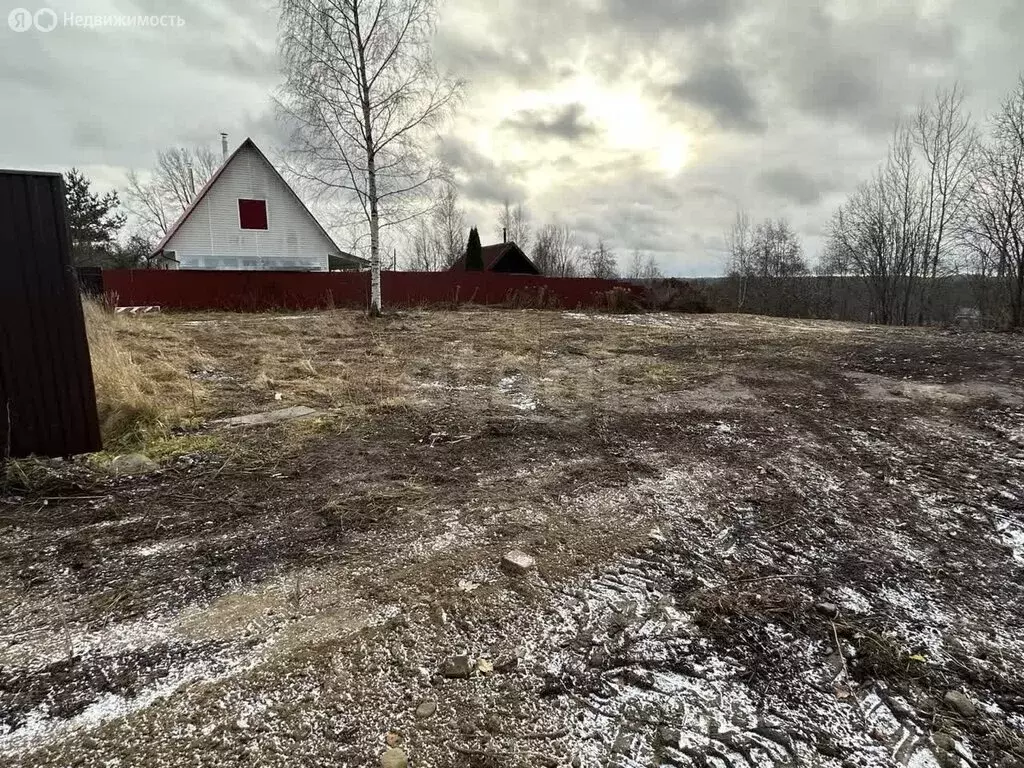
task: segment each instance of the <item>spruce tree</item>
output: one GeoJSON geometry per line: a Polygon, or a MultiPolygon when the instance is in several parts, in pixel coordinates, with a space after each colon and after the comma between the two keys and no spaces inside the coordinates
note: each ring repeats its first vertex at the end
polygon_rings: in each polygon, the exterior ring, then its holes
{"type": "Polygon", "coordinates": [[[477,230],[474,226],[470,231],[466,254],[466,271],[483,271],[484,267],[481,241],[477,230]]]}
{"type": "Polygon", "coordinates": [[[117,211],[120,203],[117,191],[99,195],[91,191],[91,181],[75,168],[64,174],[65,191],[69,227],[72,244],[73,263],[77,266],[107,266],[116,250],[118,232],[125,222],[125,215],[117,211]]]}

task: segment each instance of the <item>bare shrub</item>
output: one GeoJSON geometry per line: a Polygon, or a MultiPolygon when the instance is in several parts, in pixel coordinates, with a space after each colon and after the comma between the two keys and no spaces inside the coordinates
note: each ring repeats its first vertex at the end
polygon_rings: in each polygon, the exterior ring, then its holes
{"type": "Polygon", "coordinates": [[[535,287],[526,287],[511,291],[507,294],[504,306],[516,309],[557,309],[561,307],[560,299],[546,285],[535,287]]]}
{"type": "Polygon", "coordinates": [[[690,282],[672,278],[647,282],[641,304],[647,309],[653,311],[665,311],[687,313],[713,313],[714,309],[702,291],[696,288],[690,282]]]}
{"type": "Polygon", "coordinates": [[[602,311],[621,314],[636,314],[644,311],[644,307],[640,298],[629,290],[623,287],[615,287],[596,295],[598,299],[596,306],[602,311]]]}

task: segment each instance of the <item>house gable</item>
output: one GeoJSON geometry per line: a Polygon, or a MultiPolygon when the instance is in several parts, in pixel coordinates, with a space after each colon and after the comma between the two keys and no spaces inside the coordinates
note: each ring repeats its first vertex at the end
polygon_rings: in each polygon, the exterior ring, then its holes
{"type": "Polygon", "coordinates": [[[527,274],[540,275],[539,270],[520,248],[514,243],[510,243],[494,261],[488,269],[494,272],[520,274],[527,274]]]}
{"type": "Polygon", "coordinates": [[[330,257],[351,262],[356,269],[362,263],[340,250],[269,161],[251,140],[247,139],[217,171],[154,252],[173,252],[179,268],[327,271],[330,257]]]}

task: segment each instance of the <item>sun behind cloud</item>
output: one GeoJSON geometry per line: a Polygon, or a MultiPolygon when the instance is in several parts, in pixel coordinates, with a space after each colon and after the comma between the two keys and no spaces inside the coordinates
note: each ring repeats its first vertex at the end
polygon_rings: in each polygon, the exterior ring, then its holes
{"type": "Polygon", "coordinates": [[[676,176],[687,166],[690,155],[690,146],[685,136],[681,134],[677,136],[666,136],[658,154],[659,169],[669,176],[676,176]]]}
{"type": "Polygon", "coordinates": [[[532,156],[542,163],[548,163],[553,156],[570,156],[581,167],[603,164],[609,154],[627,152],[641,157],[651,169],[674,177],[691,162],[692,141],[684,129],[670,120],[637,88],[626,85],[603,83],[582,72],[550,89],[521,91],[504,95],[500,102],[498,125],[524,126],[524,115],[574,115],[580,128],[574,134],[550,132],[550,147],[537,147],[538,128],[551,128],[550,124],[540,123],[532,129],[531,135],[505,135],[499,140],[493,138],[488,144],[503,143],[507,154],[522,159],[532,156]]]}

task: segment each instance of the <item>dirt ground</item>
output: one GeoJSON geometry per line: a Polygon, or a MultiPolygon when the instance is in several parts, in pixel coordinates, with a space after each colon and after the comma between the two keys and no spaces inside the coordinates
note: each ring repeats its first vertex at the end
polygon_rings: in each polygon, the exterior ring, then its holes
{"type": "Polygon", "coordinates": [[[1021,337],[733,316],[610,315],[485,310],[399,313],[375,324],[347,311],[299,315],[172,315],[132,318],[120,333],[139,365],[161,370],[182,421],[156,472],[117,478],[93,460],[34,465],[0,499],[0,764],[16,766],[404,765],[459,768],[509,766],[943,766],[1024,766],[1024,342],[1021,337]],[[271,426],[228,428],[218,418],[295,405],[317,408],[313,418],[271,426]],[[536,559],[524,574],[502,568],[502,556],[516,548],[536,559]]]}

